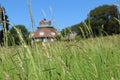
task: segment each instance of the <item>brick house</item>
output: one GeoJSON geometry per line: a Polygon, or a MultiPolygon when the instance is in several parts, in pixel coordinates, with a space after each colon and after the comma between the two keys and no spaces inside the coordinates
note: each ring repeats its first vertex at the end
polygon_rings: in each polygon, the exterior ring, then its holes
{"type": "Polygon", "coordinates": [[[51,26],[51,21],[46,21],[46,19],[44,19],[40,21],[38,30],[37,30],[33,33],[30,34],[30,37],[37,42],[39,41],[43,41],[44,42],[48,41],[52,42],[56,40],[56,39],[59,35],[59,33],[55,28],[51,26]]]}

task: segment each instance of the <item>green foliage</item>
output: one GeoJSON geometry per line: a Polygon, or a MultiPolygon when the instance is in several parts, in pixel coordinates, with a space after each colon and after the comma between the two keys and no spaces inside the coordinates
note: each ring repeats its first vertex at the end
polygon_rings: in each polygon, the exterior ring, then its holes
{"type": "Polygon", "coordinates": [[[61,33],[63,37],[64,37],[71,33],[71,28],[66,28],[62,30],[61,33]]]}
{"type": "Polygon", "coordinates": [[[8,16],[6,14],[5,8],[1,6],[0,7],[0,44],[3,44],[5,41],[2,39],[5,38],[6,34],[5,36],[6,33],[5,32],[9,30],[9,26],[8,22],[9,24],[8,16]]]}
{"type": "Polygon", "coordinates": [[[86,21],[90,20],[90,24],[92,28],[94,34],[99,35],[99,32],[102,28],[101,26],[103,26],[103,31],[104,31],[108,34],[111,35],[112,34],[116,34],[120,33],[119,27],[119,23],[115,20],[115,18],[118,19],[119,17],[119,12],[117,6],[113,5],[109,6],[111,5],[102,5],[104,6],[100,6],[96,8],[95,9],[90,11],[89,15],[86,21]]]}
{"type": "Polygon", "coordinates": [[[19,37],[21,34],[26,43],[28,41],[28,37],[29,35],[28,31],[24,25],[16,25],[14,28],[13,26],[11,30],[10,28],[10,35],[12,36],[13,40],[14,42],[15,40],[15,44],[19,45],[20,43],[20,39],[19,37]],[[18,33],[19,31],[20,35],[18,33]]]}

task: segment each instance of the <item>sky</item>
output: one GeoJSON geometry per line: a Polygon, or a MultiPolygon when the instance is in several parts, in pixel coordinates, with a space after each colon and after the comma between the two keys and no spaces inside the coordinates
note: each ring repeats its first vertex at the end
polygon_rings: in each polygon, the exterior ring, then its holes
{"type": "MultiPolygon", "coordinates": [[[[32,1],[31,6],[32,14],[34,22],[34,30],[36,30],[39,25],[39,21],[44,18],[45,18],[52,21],[52,27],[53,25],[55,29],[61,30],[65,28],[79,23],[85,20],[86,19],[89,12],[99,6],[106,4],[110,5],[117,4],[117,0],[30,0],[32,1]]],[[[12,24],[17,25],[21,25],[19,24],[25,25],[29,32],[30,31],[31,33],[32,29],[31,24],[30,14],[28,9],[27,0],[0,0],[0,3],[2,7],[3,5],[6,11],[7,16],[8,14],[8,18],[12,24]]]]}

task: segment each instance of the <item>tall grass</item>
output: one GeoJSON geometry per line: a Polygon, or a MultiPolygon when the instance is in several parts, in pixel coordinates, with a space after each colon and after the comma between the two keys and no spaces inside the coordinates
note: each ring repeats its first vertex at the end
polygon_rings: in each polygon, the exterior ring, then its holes
{"type": "Polygon", "coordinates": [[[34,46],[29,46],[25,44],[24,44],[20,46],[4,48],[0,48],[0,79],[3,80],[34,80],[32,79],[39,80],[119,80],[120,78],[120,68],[119,70],[120,64],[119,65],[120,59],[120,41],[120,36],[118,35],[116,36],[112,36],[97,38],[92,39],[92,38],[84,40],[82,40],[78,42],[65,42],[45,43],[37,44],[34,46]]]}

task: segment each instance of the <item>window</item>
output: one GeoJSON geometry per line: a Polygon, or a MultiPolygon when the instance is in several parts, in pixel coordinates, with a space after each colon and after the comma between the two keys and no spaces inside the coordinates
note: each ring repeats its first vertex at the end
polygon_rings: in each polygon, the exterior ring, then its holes
{"type": "Polygon", "coordinates": [[[39,35],[43,36],[44,34],[44,32],[39,32],[39,35]]]}
{"type": "Polygon", "coordinates": [[[52,34],[50,35],[55,36],[55,33],[53,32],[50,33],[52,34]]]}

